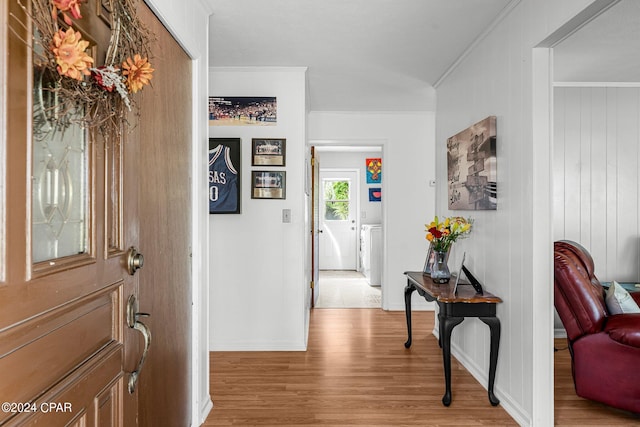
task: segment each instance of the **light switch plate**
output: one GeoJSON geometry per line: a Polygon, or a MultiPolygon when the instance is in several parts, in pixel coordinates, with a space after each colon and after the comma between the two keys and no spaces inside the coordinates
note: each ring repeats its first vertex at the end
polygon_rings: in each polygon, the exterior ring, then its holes
{"type": "Polygon", "coordinates": [[[291,223],[291,209],[283,209],[282,212],[282,222],[285,223],[291,223]]]}

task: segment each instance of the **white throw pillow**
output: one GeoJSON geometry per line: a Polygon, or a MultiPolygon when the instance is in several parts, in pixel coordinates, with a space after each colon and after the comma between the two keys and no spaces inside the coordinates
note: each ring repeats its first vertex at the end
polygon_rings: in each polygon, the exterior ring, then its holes
{"type": "Polygon", "coordinates": [[[626,290],[615,281],[614,280],[607,291],[605,300],[609,314],[614,315],[614,314],[631,313],[640,313],[640,308],[627,290],[626,290]]]}

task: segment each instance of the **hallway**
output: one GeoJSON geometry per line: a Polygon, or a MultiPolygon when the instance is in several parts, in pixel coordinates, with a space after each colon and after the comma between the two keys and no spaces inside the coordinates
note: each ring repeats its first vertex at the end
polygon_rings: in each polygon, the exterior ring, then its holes
{"type": "Polygon", "coordinates": [[[381,287],[370,286],[366,280],[362,273],[356,271],[334,270],[320,270],[319,275],[319,295],[315,308],[381,308],[381,287]]]}
{"type": "Polygon", "coordinates": [[[204,426],[235,425],[247,426],[252,425],[289,426],[294,425],[362,425],[371,426],[418,425],[476,425],[509,426],[517,425],[501,406],[492,407],[487,399],[486,390],[456,361],[452,359],[453,399],[451,407],[447,408],[441,404],[444,387],[441,353],[436,339],[431,333],[433,325],[433,312],[415,312],[413,316],[414,342],[410,350],[405,349],[406,327],[404,312],[389,312],[376,309],[323,309],[312,310],[308,352],[211,352],[211,390],[214,407],[204,426]]]}
{"type": "MultiPolygon", "coordinates": [[[[444,388],[441,353],[436,339],[431,333],[434,323],[433,312],[413,312],[413,344],[410,350],[405,350],[406,328],[404,312],[391,312],[374,309],[323,309],[312,311],[308,352],[210,352],[211,390],[214,407],[203,426],[237,425],[242,426],[260,425],[279,426],[321,425],[338,426],[350,425],[383,426],[409,425],[422,426],[511,426],[517,424],[501,406],[492,407],[487,400],[486,390],[453,357],[452,362],[452,381],[453,401],[449,409],[440,404],[444,388]]],[[[565,340],[558,339],[555,346],[562,350],[555,353],[555,426],[627,426],[640,424],[638,416],[583,399],[575,395],[571,374],[570,360],[565,340]]],[[[505,367],[498,364],[498,376],[505,367]]]]}

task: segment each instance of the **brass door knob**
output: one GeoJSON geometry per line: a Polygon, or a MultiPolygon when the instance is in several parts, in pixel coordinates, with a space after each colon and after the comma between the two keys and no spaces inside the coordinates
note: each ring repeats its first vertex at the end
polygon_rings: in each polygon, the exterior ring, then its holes
{"type": "Polygon", "coordinates": [[[130,275],[134,275],[136,271],[142,268],[144,263],[144,258],[142,254],[137,251],[133,246],[129,250],[127,257],[127,269],[130,275]]]}

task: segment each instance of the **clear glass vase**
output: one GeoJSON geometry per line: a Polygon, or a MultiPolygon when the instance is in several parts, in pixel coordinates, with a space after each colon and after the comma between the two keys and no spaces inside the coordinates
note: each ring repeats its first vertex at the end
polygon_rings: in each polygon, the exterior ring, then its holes
{"type": "Polygon", "coordinates": [[[431,270],[431,278],[434,283],[441,284],[448,283],[451,277],[451,274],[447,264],[447,252],[435,251],[435,258],[431,270]]]}

